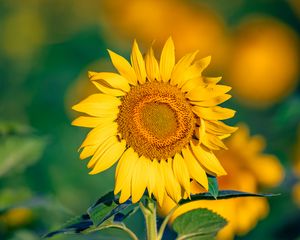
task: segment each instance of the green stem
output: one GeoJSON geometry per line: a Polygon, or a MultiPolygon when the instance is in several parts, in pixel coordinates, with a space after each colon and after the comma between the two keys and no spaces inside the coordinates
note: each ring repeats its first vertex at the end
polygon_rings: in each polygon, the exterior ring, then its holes
{"type": "Polygon", "coordinates": [[[138,240],[138,239],[134,232],[133,232],[122,223],[117,223],[113,224],[114,223],[110,224],[109,224],[93,228],[87,230],[83,232],[85,233],[89,233],[103,230],[109,228],[116,228],[124,231],[130,236],[132,240],[138,240]]]}
{"type": "Polygon", "coordinates": [[[127,232],[130,237],[134,240],[138,240],[137,236],[128,228],[124,226],[116,225],[112,226],[112,227],[121,229],[126,232],[127,232]]]}
{"type": "Polygon", "coordinates": [[[140,201],[140,209],[141,209],[145,219],[147,232],[147,240],[157,240],[157,233],[156,214],[156,205],[154,201],[150,198],[148,198],[146,199],[146,203],[145,207],[140,201]]]}
{"type": "Polygon", "coordinates": [[[163,236],[164,231],[171,217],[175,211],[179,206],[180,205],[176,205],[175,207],[171,209],[171,210],[165,218],[161,225],[161,226],[158,233],[157,240],[161,240],[163,236]]]}

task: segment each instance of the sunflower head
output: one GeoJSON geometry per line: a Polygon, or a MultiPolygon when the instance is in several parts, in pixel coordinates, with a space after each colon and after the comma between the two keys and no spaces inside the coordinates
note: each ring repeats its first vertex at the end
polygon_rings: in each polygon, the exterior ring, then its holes
{"type": "Polygon", "coordinates": [[[91,157],[87,167],[92,169],[90,174],[96,174],[109,168],[118,161],[115,177],[115,194],[121,192],[120,202],[124,202],[131,196],[133,202],[138,202],[147,188],[149,195],[154,195],[160,205],[167,195],[177,203],[184,195],[190,195],[191,178],[208,190],[208,182],[206,173],[216,176],[226,175],[225,171],[214,154],[214,150],[227,149],[221,140],[231,135],[237,128],[228,126],[220,121],[234,116],[233,110],[217,106],[232,97],[227,93],[231,88],[227,86],[217,84],[222,78],[209,78],[201,75],[210,62],[210,57],[196,60],[197,51],[184,56],[176,64],[175,59],[175,50],[173,42],[170,37],[163,48],[159,62],[155,57],[151,47],[144,57],[140,51],[137,42],[134,40],[131,56],[130,63],[124,58],[109,50],[112,62],[118,73],[106,72],[89,72],[89,78],[100,92],[92,95],[72,108],[84,114],[73,121],[73,125],[92,128],[81,146],[80,159],[91,157]]]}

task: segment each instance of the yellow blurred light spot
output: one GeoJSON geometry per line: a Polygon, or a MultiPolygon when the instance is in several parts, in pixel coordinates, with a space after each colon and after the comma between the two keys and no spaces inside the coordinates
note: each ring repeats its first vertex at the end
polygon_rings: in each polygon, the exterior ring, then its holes
{"type": "Polygon", "coordinates": [[[296,85],[297,78],[299,75],[299,43],[296,35],[294,31],[286,25],[276,20],[270,18],[254,17],[246,20],[240,25],[233,39],[232,58],[229,64],[228,74],[227,78],[237,96],[247,104],[259,107],[269,106],[279,101],[290,93],[296,85]]]}
{"type": "Polygon", "coordinates": [[[20,226],[25,225],[32,221],[33,215],[32,211],[30,209],[26,208],[14,208],[5,213],[4,215],[0,216],[0,222],[2,222],[9,227],[15,228],[16,227],[20,226]]]}

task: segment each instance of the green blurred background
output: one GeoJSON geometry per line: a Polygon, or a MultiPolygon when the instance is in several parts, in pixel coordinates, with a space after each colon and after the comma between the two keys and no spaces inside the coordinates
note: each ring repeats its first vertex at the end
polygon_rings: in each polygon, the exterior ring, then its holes
{"type": "MultiPolygon", "coordinates": [[[[80,161],[77,150],[88,130],[72,127],[70,123],[76,116],[70,108],[89,94],[96,91],[88,81],[86,70],[101,71],[113,71],[106,49],[111,49],[129,58],[131,43],[136,38],[144,51],[154,41],[158,53],[167,37],[171,35],[175,43],[177,58],[194,49],[199,49],[199,57],[212,56],[212,62],[205,74],[214,76],[223,75],[224,83],[233,86],[233,97],[227,105],[236,110],[237,114],[232,123],[245,122],[249,127],[252,134],[262,134],[267,142],[266,153],[276,155],[285,169],[285,178],[277,188],[260,190],[280,192],[281,196],[269,200],[271,213],[246,235],[235,237],[239,239],[300,239],[300,191],[296,191],[299,183],[300,141],[299,127],[300,117],[300,90],[299,86],[300,54],[300,0],[256,0],[170,1],[133,0],[129,1],[90,0],[84,1],[67,0],[63,1],[53,0],[0,0],[0,7],[0,197],[0,239],[33,240],[58,227],[71,217],[82,213],[100,196],[113,188],[115,172],[111,169],[99,175],[89,176],[85,162],[80,161]]],[[[127,239],[124,234],[114,231],[108,231],[90,236],[58,236],[53,239],[127,239]]],[[[133,219],[127,221],[143,240],[145,234],[141,214],[137,212],[133,219]]],[[[173,234],[169,233],[165,239],[170,239],[173,234]]]]}

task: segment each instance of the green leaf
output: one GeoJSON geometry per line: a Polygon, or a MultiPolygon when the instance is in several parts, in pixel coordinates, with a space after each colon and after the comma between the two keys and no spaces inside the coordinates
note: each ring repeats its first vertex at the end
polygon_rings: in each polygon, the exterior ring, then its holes
{"type": "Polygon", "coordinates": [[[44,234],[44,238],[49,238],[54,236],[58,234],[65,233],[79,233],[93,226],[93,223],[89,217],[89,215],[87,214],[82,214],[84,215],[74,217],[68,221],[59,229],[46,234],[45,236],[44,234]]]}
{"type": "Polygon", "coordinates": [[[217,199],[218,195],[218,185],[217,178],[213,176],[208,176],[208,182],[209,188],[208,190],[211,195],[216,199],[217,199]]]}
{"type": "Polygon", "coordinates": [[[127,208],[132,205],[131,201],[126,201],[125,203],[119,204],[118,201],[113,192],[109,192],[98,200],[94,205],[87,210],[87,212],[89,215],[95,226],[98,226],[106,220],[120,213],[127,208]]]}
{"type": "Polygon", "coordinates": [[[173,224],[173,228],[178,234],[177,240],[191,239],[196,240],[202,240],[211,239],[216,236],[217,232],[225,226],[227,222],[224,218],[217,214],[207,209],[195,209],[197,210],[192,210],[181,215],[175,219],[173,224]]]}
{"type": "Polygon", "coordinates": [[[88,211],[87,211],[90,218],[95,226],[98,226],[103,222],[110,217],[111,217],[111,214],[118,205],[116,203],[112,202],[110,205],[102,204],[100,204],[94,207],[89,208],[88,211]]]}
{"type": "Polygon", "coordinates": [[[121,221],[128,217],[137,211],[138,205],[136,204],[132,204],[131,201],[126,201],[125,203],[119,204],[118,199],[113,193],[114,192],[109,192],[102,197],[94,204],[87,210],[87,213],[72,219],[65,224],[58,230],[49,233],[44,236],[47,237],[51,237],[58,234],[63,233],[87,233],[111,227],[116,228],[122,229],[128,231],[125,225],[122,225],[121,221]]]}
{"type": "Polygon", "coordinates": [[[0,137],[0,177],[6,176],[17,171],[23,171],[27,166],[31,165],[37,161],[41,156],[43,152],[46,145],[46,139],[42,137],[32,136],[18,136],[4,136],[0,137]]]}
{"type": "MultiPolygon", "coordinates": [[[[281,195],[279,194],[271,194],[273,193],[267,194],[262,194],[260,193],[258,194],[232,190],[220,190],[218,193],[217,199],[227,199],[231,198],[242,197],[271,197],[281,195]]],[[[208,192],[204,193],[196,194],[190,196],[190,199],[182,199],[179,203],[179,204],[183,204],[189,202],[197,200],[216,200],[216,198],[213,196],[208,192]]]]}

